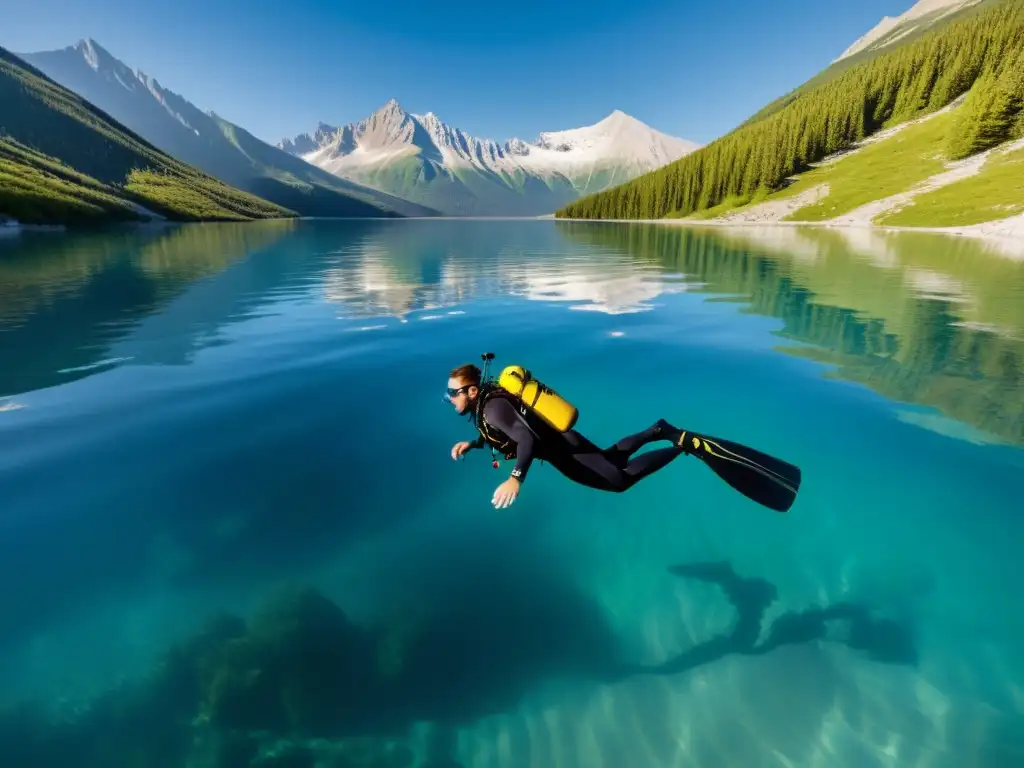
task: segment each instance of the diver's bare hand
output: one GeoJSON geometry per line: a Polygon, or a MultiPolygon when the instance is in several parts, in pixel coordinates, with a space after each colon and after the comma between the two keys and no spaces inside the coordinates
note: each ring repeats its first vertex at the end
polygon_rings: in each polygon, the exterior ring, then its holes
{"type": "Polygon", "coordinates": [[[511,477],[497,487],[492,498],[492,504],[497,508],[502,508],[510,506],[515,500],[521,487],[519,479],[511,477]]]}
{"type": "Polygon", "coordinates": [[[471,442],[467,441],[461,441],[453,446],[451,450],[451,456],[453,460],[457,460],[461,456],[470,450],[472,446],[471,442]]]}

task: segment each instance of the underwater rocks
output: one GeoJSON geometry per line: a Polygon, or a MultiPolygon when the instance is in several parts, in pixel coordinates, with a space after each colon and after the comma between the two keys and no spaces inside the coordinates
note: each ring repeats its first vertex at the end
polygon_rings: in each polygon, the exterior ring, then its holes
{"type": "Polygon", "coordinates": [[[372,637],[352,623],[338,606],[312,588],[287,586],[277,591],[259,608],[249,622],[245,634],[229,638],[202,662],[203,674],[199,719],[228,730],[250,730],[309,736],[336,736],[351,730],[377,694],[377,679],[373,663],[375,649],[372,637]]]}
{"type": "MultiPolygon", "coordinates": [[[[398,685],[387,680],[380,670],[381,633],[365,631],[354,624],[337,605],[313,588],[287,585],[273,592],[247,621],[227,613],[215,615],[193,635],[169,648],[146,678],[121,685],[101,695],[73,717],[54,718],[43,706],[25,706],[0,714],[0,755],[17,755],[14,764],[42,768],[212,768],[340,768],[351,765],[402,768],[411,764],[404,751],[377,746],[360,751],[351,745],[314,749],[295,740],[317,738],[335,739],[355,735],[401,691],[398,685]],[[267,748],[283,739],[294,746],[267,748]]],[[[393,659],[393,673],[402,667],[400,659],[393,659]]]]}
{"type": "Polygon", "coordinates": [[[151,680],[151,689],[156,697],[160,699],[167,711],[194,716],[197,703],[201,698],[212,668],[218,661],[218,655],[228,642],[244,636],[247,630],[244,620],[231,614],[221,613],[213,617],[194,635],[171,647],[157,665],[151,680]]]}
{"type": "MultiPolygon", "coordinates": [[[[284,739],[265,732],[261,734],[227,734],[208,729],[199,738],[189,759],[182,764],[182,768],[437,768],[442,764],[432,760],[420,761],[412,749],[400,739],[368,737],[353,737],[335,740],[325,739],[284,739]]],[[[457,768],[456,764],[449,761],[447,768],[457,768]]]]}
{"type": "Polygon", "coordinates": [[[270,747],[253,762],[251,768],[419,768],[420,764],[412,750],[399,741],[364,737],[357,737],[338,741],[314,740],[304,743],[280,742],[270,747]]]}

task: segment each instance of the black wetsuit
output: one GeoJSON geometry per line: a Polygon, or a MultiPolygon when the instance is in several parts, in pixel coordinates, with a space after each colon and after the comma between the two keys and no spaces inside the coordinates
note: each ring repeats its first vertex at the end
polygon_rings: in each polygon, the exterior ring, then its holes
{"type": "MultiPolygon", "coordinates": [[[[488,426],[497,430],[512,441],[516,462],[512,475],[523,481],[534,459],[546,461],[571,480],[589,487],[614,492],[623,492],[684,453],[684,449],[674,446],[648,452],[631,459],[632,454],[648,443],[660,440],[672,441],[679,432],[663,421],[639,433],[628,436],[606,449],[601,449],[575,430],[560,432],[544,423],[538,416],[523,416],[514,404],[501,396],[488,398],[484,405],[483,416],[488,426]]],[[[477,448],[486,445],[487,441],[482,437],[473,443],[477,448]]]]}

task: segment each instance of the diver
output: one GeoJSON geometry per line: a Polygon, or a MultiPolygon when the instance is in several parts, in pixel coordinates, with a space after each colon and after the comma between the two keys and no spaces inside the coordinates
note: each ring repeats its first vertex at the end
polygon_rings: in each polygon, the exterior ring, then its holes
{"type": "MultiPolygon", "coordinates": [[[[508,478],[497,487],[491,501],[496,508],[508,507],[516,500],[534,459],[546,461],[571,481],[600,490],[622,493],[684,454],[697,456],[731,486],[760,504],[781,512],[787,511],[795,499],[801,480],[800,470],[793,465],[734,442],[679,429],[664,419],[603,449],[572,428],[577,413],[555,393],[532,378],[529,372],[515,365],[505,369],[497,383],[488,379],[484,370],[469,362],[450,371],[445,398],[459,415],[467,415],[480,433],[474,441],[460,441],[451,448],[451,459],[457,460],[469,451],[487,446],[516,462],[508,478]],[[539,398],[549,396],[572,412],[557,425],[536,406],[539,398]],[[641,447],[664,439],[670,446],[632,457],[641,447]],[[504,384],[507,380],[520,385],[514,391],[504,384]],[[535,385],[530,396],[525,395],[529,383],[535,385]]],[[[492,352],[481,356],[486,362],[493,358],[492,352]]]]}

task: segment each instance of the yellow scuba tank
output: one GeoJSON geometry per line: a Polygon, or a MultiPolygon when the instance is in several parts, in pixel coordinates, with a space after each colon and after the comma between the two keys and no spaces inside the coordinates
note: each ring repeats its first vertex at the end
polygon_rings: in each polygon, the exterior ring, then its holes
{"type": "Polygon", "coordinates": [[[498,385],[522,401],[554,428],[564,432],[574,427],[578,417],[579,410],[551,389],[532,377],[530,371],[518,365],[509,365],[503,369],[498,378],[498,385]]]}

